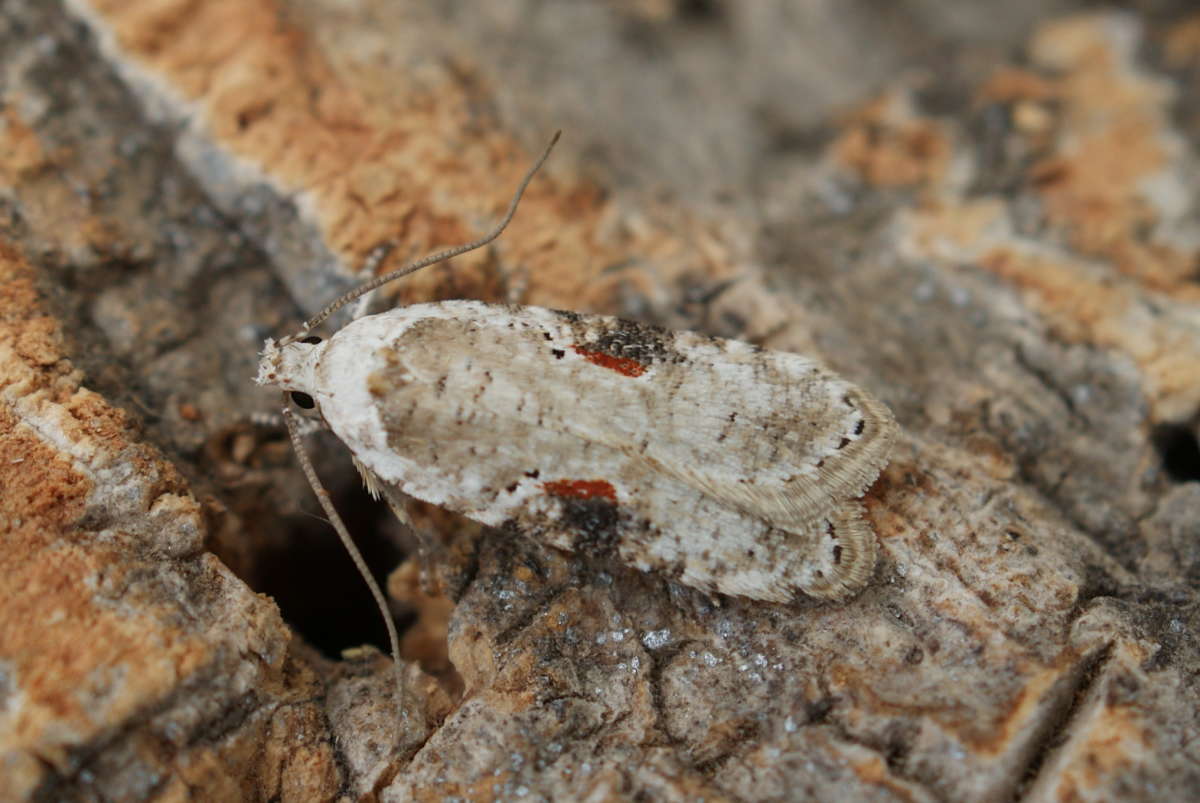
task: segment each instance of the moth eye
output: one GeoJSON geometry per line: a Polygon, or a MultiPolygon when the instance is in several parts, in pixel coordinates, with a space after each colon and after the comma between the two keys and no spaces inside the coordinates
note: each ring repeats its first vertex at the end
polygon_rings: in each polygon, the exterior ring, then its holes
{"type": "Polygon", "coordinates": [[[322,342],[322,338],[318,336],[309,336],[302,339],[298,342],[314,345],[322,342]]]}
{"type": "Polygon", "coordinates": [[[306,410],[315,408],[315,402],[311,395],[301,392],[292,391],[290,395],[293,402],[299,407],[306,410]]]}

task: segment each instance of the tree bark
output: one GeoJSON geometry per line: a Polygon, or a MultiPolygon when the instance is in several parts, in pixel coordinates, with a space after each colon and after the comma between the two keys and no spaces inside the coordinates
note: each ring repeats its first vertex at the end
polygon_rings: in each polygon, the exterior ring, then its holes
{"type": "Polygon", "coordinates": [[[1081,13],[1075,3],[979,3],[813,4],[592,0],[588,3],[220,0],[8,0],[0,10],[0,534],[0,796],[7,800],[597,798],[891,800],[1199,799],[1200,281],[1196,212],[1200,23],[1181,2],[1142,12],[1081,13]],[[464,297],[603,313],[810,354],[885,400],[903,428],[889,466],[864,499],[881,551],[872,583],[847,604],[708,599],[654,575],[489,530],[420,504],[412,514],[437,540],[424,589],[410,536],[366,493],[336,438],[313,437],[314,460],[400,615],[409,695],[399,736],[389,663],[378,618],[297,469],[279,426],[258,423],[279,401],[252,384],[258,350],[356,282],[355,269],[376,244],[395,239],[397,261],[474,239],[502,212],[519,177],[556,127],[564,139],[498,243],[389,287],[387,304],[464,297]]]}

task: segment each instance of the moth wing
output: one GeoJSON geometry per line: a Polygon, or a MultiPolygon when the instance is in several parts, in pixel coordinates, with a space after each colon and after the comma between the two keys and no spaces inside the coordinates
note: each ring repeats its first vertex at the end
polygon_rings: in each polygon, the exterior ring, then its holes
{"type": "Polygon", "coordinates": [[[645,456],[656,470],[672,475],[688,485],[749,515],[755,515],[781,528],[812,526],[838,505],[860,496],[874,481],[885,464],[895,438],[896,426],[888,408],[860,389],[851,387],[846,393],[861,416],[847,416],[848,426],[830,430],[844,446],[825,450],[823,455],[809,447],[793,451],[781,449],[774,467],[783,469],[772,476],[753,478],[733,478],[730,472],[738,467],[724,463],[720,449],[715,449],[711,459],[703,462],[683,463],[655,455],[645,456]],[[862,430],[852,440],[845,435],[854,435],[855,419],[863,421],[862,430]]]}
{"type": "Polygon", "coordinates": [[[645,476],[669,477],[706,498],[770,526],[748,538],[736,523],[705,541],[704,529],[686,549],[664,537],[624,551],[627,561],[654,570],[684,565],[682,581],[689,585],[715,591],[777,601],[791,599],[797,591],[825,599],[841,599],[860,590],[870,579],[876,560],[876,540],[857,499],[880,474],[896,436],[896,424],[888,408],[868,393],[801,355],[762,351],[743,343],[707,338],[693,333],[635,332],[643,339],[670,338],[670,347],[657,346],[642,351],[671,356],[652,363],[644,378],[670,390],[670,409],[647,399],[641,411],[636,403],[603,419],[576,418],[586,440],[604,442],[646,466],[645,476]],[[649,422],[657,419],[655,439],[640,438],[622,426],[627,421],[649,422]]]}
{"type": "Polygon", "coordinates": [[[790,600],[798,591],[833,599],[862,588],[874,565],[874,539],[855,501],[885,462],[896,426],[886,408],[866,393],[801,356],[757,350],[747,344],[534,308],[506,309],[465,302],[447,302],[359,320],[333,338],[340,351],[321,380],[320,407],[337,434],[375,474],[410,495],[456,510],[488,525],[512,525],[564,548],[585,552],[615,550],[631,565],[664,571],[695,587],[767,600],[790,600]]]}
{"type": "MultiPolygon", "coordinates": [[[[872,577],[877,559],[877,540],[863,518],[861,502],[849,500],[811,527],[793,530],[771,530],[771,534],[780,541],[781,548],[759,560],[745,560],[744,550],[735,550],[733,554],[721,556],[714,551],[696,556],[688,577],[683,578],[685,584],[721,593],[738,595],[775,602],[789,602],[800,592],[819,599],[834,600],[847,599],[863,589],[872,577]]],[[[760,543],[764,546],[772,539],[760,537],[760,543]]]]}
{"type": "Polygon", "coordinates": [[[885,465],[896,434],[896,424],[888,408],[868,393],[802,355],[762,350],[745,343],[632,325],[606,318],[587,319],[594,329],[621,326],[623,353],[651,354],[645,374],[629,379],[609,374],[598,379],[603,384],[587,391],[588,366],[577,366],[570,388],[585,402],[584,392],[604,398],[609,408],[604,415],[573,415],[567,424],[582,440],[604,443],[644,462],[649,471],[667,474],[719,501],[783,528],[812,526],[842,501],[861,496],[885,465]],[[630,342],[643,344],[640,352],[629,347],[630,342]]]}

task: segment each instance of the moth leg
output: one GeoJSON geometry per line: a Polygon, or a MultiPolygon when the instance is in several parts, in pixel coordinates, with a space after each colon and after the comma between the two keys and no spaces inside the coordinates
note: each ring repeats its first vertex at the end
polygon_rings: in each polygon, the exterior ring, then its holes
{"type": "MultiPolygon", "coordinates": [[[[370,277],[375,275],[379,267],[387,258],[395,248],[396,242],[388,240],[380,243],[373,247],[364,260],[359,270],[360,273],[370,277]]],[[[372,290],[365,293],[355,305],[352,315],[352,320],[356,320],[369,314],[372,302],[376,297],[376,291],[372,290]]]]}
{"type": "Polygon", "coordinates": [[[527,295],[529,284],[528,272],[524,270],[515,273],[509,270],[505,270],[502,276],[506,302],[515,305],[521,304],[527,295]]]}
{"type": "Polygon", "coordinates": [[[429,532],[414,525],[407,511],[408,497],[393,486],[383,486],[383,497],[397,519],[417,537],[418,547],[418,559],[420,567],[420,581],[422,594],[432,597],[439,596],[441,583],[436,580],[436,567],[444,565],[445,557],[443,545],[429,532]]]}
{"type": "Polygon", "coordinates": [[[407,511],[408,497],[395,487],[382,481],[368,468],[355,459],[354,464],[359,471],[369,493],[376,499],[382,498],[402,525],[416,536],[418,545],[418,557],[420,572],[421,591],[428,596],[439,596],[438,583],[434,582],[431,566],[442,565],[444,557],[442,546],[431,534],[415,525],[407,511]]]}
{"type": "Polygon", "coordinates": [[[371,305],[375,298],[375,291],[371,291],[363,295],[356,303],[353,309],[351,320],[357,320],[369,314],[371,305]]]}

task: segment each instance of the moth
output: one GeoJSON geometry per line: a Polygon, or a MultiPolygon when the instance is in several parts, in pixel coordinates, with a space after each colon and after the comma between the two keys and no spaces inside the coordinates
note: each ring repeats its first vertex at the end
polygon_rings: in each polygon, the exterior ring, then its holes
{"type": "MultiPolygon", "coordinates": [[[[525,187],[554,144],[553,140],[522,181],[501,224],[480,240],[379,277],[334,302],[292,338],[265,342],[257,382],[279,388],[346,444],[369,487],[386,495],[399,516],[403,496],[429,501],[487,525],[512,530],[576,554],[612,556],[638,569],[657,571],[696,589],[782,603],[803,595],[835,601],[863,589],[874,569],[877,548],[859,499],[885,465],[897,428],[890,411],[878,399],[806,357],[689,332],[677,332],[603,316],[463,300],[411,305],[356,319],[325,340],[307,334],[336,308],[392,279],[488,242],[507,226],[525,187]]],[[[325,511],[349,541],[330,503],[325,511]]],[[[323,505],[329,499],[306,466],[323,505]]]]}
{"type": "Polygon", "coordinates": [[[862,589],[875,565],[875,539],[857,501],[883,466],[896,428],[886,407],[869,394],[803,356],[688,332],[676,332],[604,316],[458,300],[407,306],[355,320],[327,340],[308,339],[265,350],[259,381],[299,395],[350,450],[371,486],[386,486],[491,526],[510,529],[574,553],[610,555],[641,570],[655,570],[703,591],[784,603],[802,594],[833,600],[862,589]]]}

